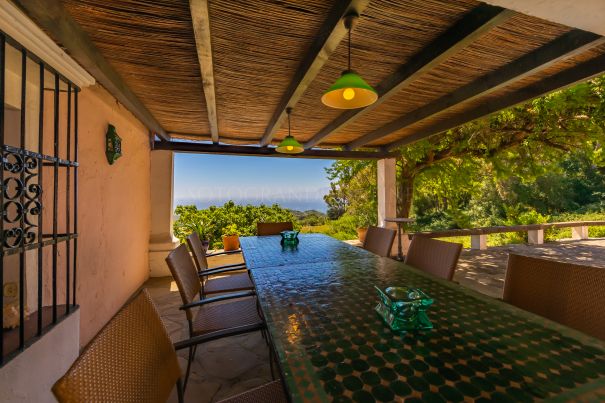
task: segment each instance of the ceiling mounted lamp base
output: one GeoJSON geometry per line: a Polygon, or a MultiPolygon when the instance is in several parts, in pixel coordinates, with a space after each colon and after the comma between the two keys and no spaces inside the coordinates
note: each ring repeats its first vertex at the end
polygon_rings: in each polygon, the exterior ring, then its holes
{"type": "Polygon", "coordinates": [[[299,154],[305,151],[304,150],[303,146],[291,135],[290,130],[290,115],[293,108],[289,107],[286,110],[288,117],[288,134],[280,143],[276,149],[277,153],[290,154],[299,154]]]}
{"type": "Polygon", "coordinates": [[[353,109],[362,108],[372,104],[378,99],[378,95],[375,89],[371,86],[359,75],[351,69],[351,32],[353,25],[359,16],[355,13],[347,15],[344,19],[344,24],[348,31],[348,67],[330,88],[324,94],[321,99],[322,103],[330,107],[338,109],[353,109]]]}

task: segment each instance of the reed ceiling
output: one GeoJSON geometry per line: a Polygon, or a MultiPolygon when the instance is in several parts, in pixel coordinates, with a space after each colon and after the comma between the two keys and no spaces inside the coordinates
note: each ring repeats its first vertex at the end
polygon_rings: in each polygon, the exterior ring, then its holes
{"type": "MultiPolygon", "coordinates": [[[[326,0],[274,0],[230,1],[208,0],[208,9],[219,139],[222,144],[259,144],[303,61],[311,52],[313,43],[325,28],[336,3],[326,0]]],[[[210,140],[209,114],[202,82],[189,3],[183,0],[61,0],[65,9],[83,29],[105,58],[153,116],[174,139],[210,140]]],[[[539,49],[572,30],[568,27],[506,10],[507,17],[409,82],[379,105],[370,109],[354,121],[324,136],[317,145],[323,147],[342,146],[417,110],[539,49]]],[[[363,4],[361,16],[352,33],[352,67],[374,87],[391,76],[466,15],[483,4],[473,0],[412,0],[404,2],[392,0],[371,0],[352,3],[363,4]]],[[[465,114],[482,104],[514,92],[592,59],[605,55],[605,44],[596,40],[575,53],[569,53],[496,90],[457,103],[418,121],[365,143],[366,147],[378,147],[387,145],[456,116],[465,114]]],[[[334,49],[294,105],[292,134],[301,142],[307,142],[344,112],[324,106],[320,100],[321,96],[347,66],[347,40],[338,40],[334,49]]],[[[287,133],[286,121],[281,120],[271,143],[279,142],[287,133]]]]}

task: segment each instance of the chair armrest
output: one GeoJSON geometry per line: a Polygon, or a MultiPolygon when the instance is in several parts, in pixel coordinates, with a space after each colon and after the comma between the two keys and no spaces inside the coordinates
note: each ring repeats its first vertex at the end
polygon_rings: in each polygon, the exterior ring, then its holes
{"type": "Polygon", "coordinates": [[[228,294],[215,297],[208,298],[189,303],[181,306],[179,309],[182,310],[190,309],[191,308],[205,305],[211,303],[232,299],[253,296],[257,294],[253,291],[243,291],[241,292],[228,294]]]}
{"type": "Polygon", "coordinates": [[[245,265],[230,265],[226,266],[221,266],[216,268],[204,270],[197,273],[199,277],[204,277],[214,275],[236,271],[239,271],[247,269],[245,265]]]}
{"type": "Polygon", "coordinates": [[[236,254],[241,253],[241,249],[236,249],[238,250],[231,251],[227,251],[211,253],[212,254],[206,254],[206,257],[211,257],[221,255],[225,255],[236,254]]]}
{"type": "Polygon", "coordinates": [[[209,333],[204,335],[196,336],[186,340],[180,341],[174,344],[175,350],[179,350],[191,347],[195,345],[208,342],[219,339],[225,337],[238,335],[255,331],[263,329],[265,326],[262,322],[261,323],[249,325],[226,329],[209,333]]]}

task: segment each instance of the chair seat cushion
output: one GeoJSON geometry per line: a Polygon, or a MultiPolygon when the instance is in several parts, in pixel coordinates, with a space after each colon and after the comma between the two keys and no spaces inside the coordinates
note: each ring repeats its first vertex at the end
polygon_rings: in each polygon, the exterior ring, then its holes
{"type": "Polygon", "coordinates": [[[227,292],[246,290],[254,288],[253,284],[247,272],[245,273],[238,273],[221,276],[212,276],[207,278],[204,284],[204,293],[207,294],[227,292]]]}
{"type": "Polygon", "coordinates": [[[256,388],[234,396],[225,400],[220,401],[220,403],[286,403],[287,399],[280,380],[276,380],[256,388]]]}
{"type": "Polygon", "coordinates": [[[234,327],[263,323],[258,314],[256,301],[256,297],[249,297],[240,299],[204,305],[200,307],[196,316],[193,322],[193,330],[192,334],[195,336],[234,327]]]}

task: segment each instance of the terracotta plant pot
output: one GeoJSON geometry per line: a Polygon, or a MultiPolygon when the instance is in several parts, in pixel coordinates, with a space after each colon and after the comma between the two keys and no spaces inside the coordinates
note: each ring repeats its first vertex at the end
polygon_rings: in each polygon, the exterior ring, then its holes
{"type": "Polygon", "coordinates": [[[239,240],[239,236],[237,235],[231,235],[229,236],[222,236],[223,243],[225,252],[226,251],[231,251],[239,249],[240,245],[239,240]]]}
{"type": "Polygon", "coordinates": [[[365,240],[368,229],[367,227],[360,227],[362,228],[357,228],[357,233],[359,241],[363,243],[365,240]]]}

